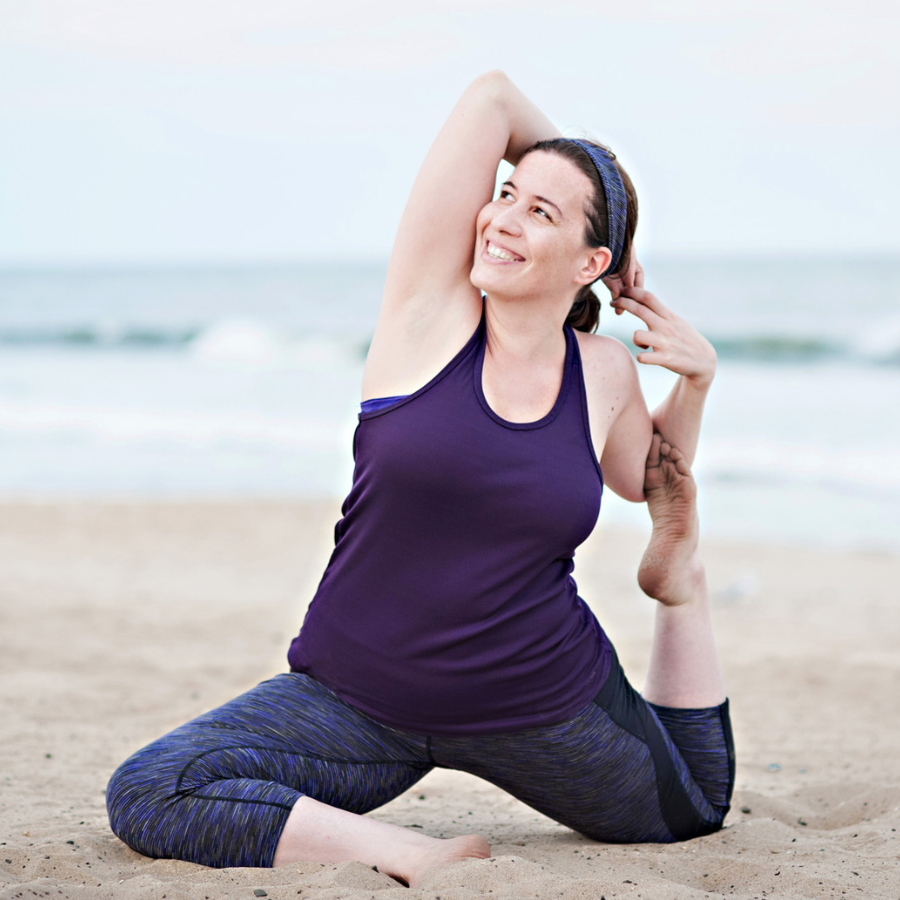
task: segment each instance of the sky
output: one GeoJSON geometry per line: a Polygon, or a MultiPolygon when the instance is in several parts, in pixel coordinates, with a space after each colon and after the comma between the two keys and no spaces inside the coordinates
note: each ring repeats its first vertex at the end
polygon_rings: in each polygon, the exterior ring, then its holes
{"type": "Polygon", "coordinates": [[[859,0],[854,4],[789,0],[671,0],[512,2],[497,0],[324,2],[251,0],[0,0],[0,266],[262,263],[308,261],[384,262],[414,174],[438,129],[467,83],[484,71],[500,67],[569,135],[589,134],[611,144],[634,179],[642,206],[637,246],[644,256],[893,255],[900,253],[900,103],[900,3],[859,0]]]}

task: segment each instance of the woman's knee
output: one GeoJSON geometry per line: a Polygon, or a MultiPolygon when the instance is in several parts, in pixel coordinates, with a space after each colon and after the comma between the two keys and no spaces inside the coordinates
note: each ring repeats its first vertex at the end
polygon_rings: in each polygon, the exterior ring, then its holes
{"type": "Polygon", "coordinates": [[[709,820],[696,818],[690,822],[675,823],[662,817],[649,818],[642,824],[635,817],[611,827],[606,823],[574,829],[590,839],[603,843],[626,844],[636,844],[653,843],[661,844],[678,843],[715,833],[723,827],[726,811],[709,820]]]}
{"type": "Polygon", "coordinates": [[[127,835],[129,830],[127,825],[132,818],[132,813],[139,799],[143,799],[138,788],[134,770],[130,765],[130,759],[118,766],[111,777],[106,789],[106,805],[111,829],[121,840],[130,845],[127,835]]]}
{"type": "Polygon", "coordinates": [[[119,838],[133,849],[146,855],[155,855],[148,845],[147,834],[148,826],[157,818],[158,810],[173,798],[176,792],[174,787],[175,781],[171,768],[158,754],[153,754],[151,745],[130,757],[117,768],[110,779],[106,791],[106,803],[111,829],[119,838]]]}

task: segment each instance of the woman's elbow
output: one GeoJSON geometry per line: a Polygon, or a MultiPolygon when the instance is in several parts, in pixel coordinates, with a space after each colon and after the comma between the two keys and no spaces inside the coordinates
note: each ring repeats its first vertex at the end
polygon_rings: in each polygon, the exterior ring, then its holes
{"type": "Polygon", "coordinates": [[[631,484],[618,488],[615,486],[611,486],[613,491],[625,500],[636,503],[646,502],[646,498],[643,487],[643,481],[639,484],[631,484]]]}
{"type": "Polygon", "coordinates": [[[640,473],[636,471],[629,472],[613,471],[604,467],[604,484],[617,495],[628,501],[637,503],[646,501],[644,491],[644,470],[642,466],[640,473]]]}
{"type": "Polygon", "coordinates": [[[490,98],[495,101],[501,101],[506,97],[512,83],[504,71],[497,69],[493,69],[477,77],[467,88],[467,93],[490,98]]]}
{"type": "Polygon", "coordinates": [[[645,502],[644,488],[646,469],[646,462],[650,441],[648,436],[647,451],[644,451],[642,446],[633,442],[626,446],[607,444],[600,461],[605,486],[624,499],[633,502],[645,502]]]}
{"type": "Polygon", "coordinates": [[[506,85],[510,84],[510,80],[506,73],[501,69],[497,68],[488,71],[477,77],[472,83],[472,85],[489,86],[502,85],[506,85]]]}

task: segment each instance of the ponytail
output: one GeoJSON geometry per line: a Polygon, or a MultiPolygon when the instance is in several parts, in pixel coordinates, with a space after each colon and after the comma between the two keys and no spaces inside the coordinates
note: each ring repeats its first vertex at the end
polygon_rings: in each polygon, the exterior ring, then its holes
{"type": "Polygon", "coordinates": [[[576,330],[589,333],[595,332],[599,324],[600,310],[600,302],[593,290],[592,285],[588,284],[583,286],[577,294],[568,314],[565,324],[576,330]]]}

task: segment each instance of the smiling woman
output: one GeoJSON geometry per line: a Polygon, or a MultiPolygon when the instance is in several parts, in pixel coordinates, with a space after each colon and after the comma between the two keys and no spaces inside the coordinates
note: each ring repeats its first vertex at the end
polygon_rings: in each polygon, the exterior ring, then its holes
{"type": "MultiPolygon", "coordinates": [[[[602,276],[613,277],[626,272],[631,261],[631,246],[637,222],[637,201],[631,181],[607,148],[584,140],[555,139],[539,142],[527,151],[516,170],[516,183],[509,179],[502,185],[497,200],[485,207],[479,217],[477,228],[489,221],[494,228],[502,227],[506,221],[505,210],[518,214],[525,209],[522,226],[533,217],[537,222],[574,232],[577,246],[577,232],[581,227],[584,231],[583,245],[600,251],[593,258],[598,270],[595,280],[581,286],[565,323],[581,331],[594,332],[599,319],[599,303],[591,285],[602,276]],[[577,179],[569,165],[557,165],[556,182],[561,193],[558,197],[563,207],[548,197],[528,192],[528,179],[534,168],[528,161],[528,156],[540,152],[551,154],[574,163],[585,179],[577,179]],[[619,218],[611,229],[606,199],[607,192],[613,190],[619,195],[619,218]],[[606,183],[602,180],[601,172],[607,175],[606,183]]],[[[524,258],[488,239],[484,245],[488,257],[498,260],[523,262],[524,258]]],[[[517,230],[520,223],[512,223],[517,230]]]]}
{"type": "Polygon", "coordinates": [[[643,288],[643,272],[630,247],[637,217],[634,192],[610,151],[594,143],[566,140],[501,72],[479,78],[466,90],[426,157],[399,227],[363,380],[363,407],[354,441],[355,477],[335,530],[335,549],[289,656],[290,670],[138,751],[114,773],[107,795],[112,829],[138,852],[223,867],[359,859],[415,887],[430,868],[491,851],[478,834],[442,841],[360,816],[396,796],[436,766],[460,769],[488,779],[542,812],[599,841],[678,841],[717,830],[728,810],[734,774],[731,733],[697,546],[695,489],[689,466],[716,357],[706,340],[643,288]],[[604,484],[630,500],[647,500],[655,529],[637,577],[659,608],[647,684],[642,697],[628,684],[605,632],[576,591],[573,557],[596,523],[604,484]],[[666,366],[683,377],[652,418],[638,389],[634,362],[622,343],[592,333],[598,306],[587,297],[598,278],[606,280],[616,309],[637,313],[648,326],[634,340],[655,350],[640,361],[666,366]],[[492,199],[495,171],[502,158],[517,166],[496,199],[492,199]]]}

